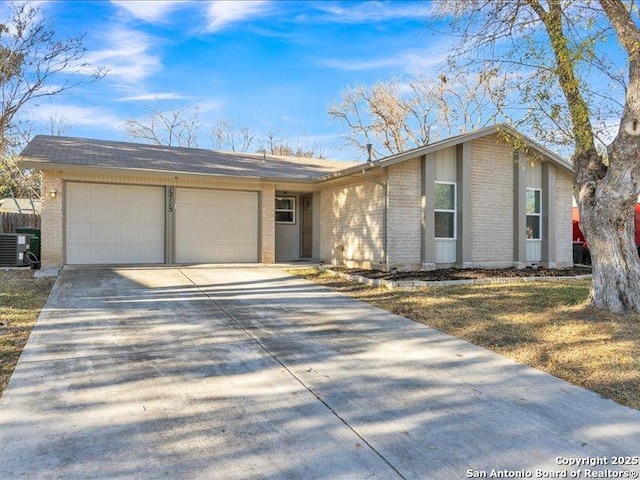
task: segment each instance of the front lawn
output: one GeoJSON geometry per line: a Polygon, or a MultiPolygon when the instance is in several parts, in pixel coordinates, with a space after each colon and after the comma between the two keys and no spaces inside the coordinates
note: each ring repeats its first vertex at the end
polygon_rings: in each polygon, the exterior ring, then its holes
{"type": "Polygon", "coordinates": [[[40,312],[46,301],[54,282],[52,278],[34,279],[32,270],[11,270],[7,271],[0,271],[0,397],[1,397],[40,312]]]}
{"type": "Polygon", "coordinates": [[[544,283],[473,285],[408,290],[376,288],[345,281],[324,272],[309,268],[288,271],[290,273],[343,292],[351,296],[497,352],[516,361],[544,371],[572,383],[592,390],[621,404],[640,409],[640,315],[617,316],[591,308],[586,305],[590,281],[569,281],[562,283],[544,283]]]}

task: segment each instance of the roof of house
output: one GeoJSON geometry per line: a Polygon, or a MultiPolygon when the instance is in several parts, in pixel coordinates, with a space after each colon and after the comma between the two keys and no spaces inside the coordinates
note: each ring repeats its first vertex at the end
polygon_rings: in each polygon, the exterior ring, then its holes
{"type": "Polygon", "coordinates": [[[374,168],[386,167],[449,147],[497,133],[518,139],[518,145],[523,145],[556,164],[567,173],[573,173],[572,166],[566,160],[507,125],[500,124],[457,135],[375,161],[363,163],[233,152],[221,152],[210,150],[66,137],[37,135],[20,154],[20,162],[23,166],[42,169],[59,169],[79,167],[102,168],[148,172],[180,173],[290,181],[325,181],[374,168]]]}
{"type": "MultiPolygon", "coordinates": [[[[432,153],[436,151],[480,138],[498,133],[517,139],[519,143],[531,149],[556,164],[568,173],[573,173],[573,169],[572,165],[560,156],[521,133],[515,129],[505,124],[498,124],[454,136],[441,140],[397,154],[392,155],[365,164],[366,168],[377,167],[387,167],[401,162],[432,153]]],[[[328,180],[360,171],[364,168],[361,164],[335,172],[331,172],[324,174],[318,178],[319,181],[328,180]]]]}
{"type": "Polygon", "coordinates": [[[287,180],[305,180],[352,166],[352,162],[232,152],[221,152],[203,149],[175,147],[68,137],[37,135],[27,146],[20,155],[22,163],[46,170],[46,165],[57,166],[80,166],[149,171],[157,171],[240,177],[269,178],[287,180]]]}

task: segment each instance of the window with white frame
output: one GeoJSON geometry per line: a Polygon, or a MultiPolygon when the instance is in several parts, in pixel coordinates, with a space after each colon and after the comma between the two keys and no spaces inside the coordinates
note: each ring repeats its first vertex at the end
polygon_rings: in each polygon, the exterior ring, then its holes
{"type": "Polygon", "coordinates": [[[435,239],[456,239],[456,183],[448,182],[435,182],[435,239]]]}
{"type": "Polygon", "coordinates": [[[526,193],[526,239],[537,240],[541,239],[541,219],[542,215],[541,194],[541,189],[527,188],[526,193]]]}
{"type": "Polygon", "coordinates": [[[295,224],[295,197],[276,197],[275,202],[275,217],[276,223],[295,224]]]}

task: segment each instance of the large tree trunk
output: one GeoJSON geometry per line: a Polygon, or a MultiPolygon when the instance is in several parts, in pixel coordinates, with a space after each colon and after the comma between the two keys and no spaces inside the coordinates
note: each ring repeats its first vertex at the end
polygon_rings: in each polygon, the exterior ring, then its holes
{"type": "Polygon", "coordinates": [[[626,92],[626,100],[617,136],[608,148],[608,166],[605,173],[589,163],[589,154],[584,158],[573,158],[576,169],[576,184],[579,190],[578,200],[583,228],[592,253],[593,269],[593,278],[590,298],[593,305],[618,313],[631,312],[640,312],[640,262],[635,242],[635,212],[640,182],[640,33],[624,3],[619,0],[599,0],[629,58],[629,85],[626,92]]]}
{"type": "Polygon", "coordinates": [[[574,161],[578,191],[578,200],[582,228],[590,248],[593,267],[593,278],[590,299],[594,306],[618,313],[640,312],[640,260],[635,241],[635,210],[640,182],[640,70],[638,62],[630,61],[630,81],[626,97],[626,103],[617,135],[608,148],[608,167],[598,168],[597,152],[593,149],[583,154],[576,154],[574,161]]]}
{"type": "Polygon", "coordinates": [[[630,175],[615,182],[601,181],[593,195],[580,195],[579,202],[581,226],[590,248],[593,268],[593,277],[589,302],[596,307],[606,309],[616,313],[640,312],[640,260],[635,242],[635,210],[636,198],[635,189],[630,175]]]}

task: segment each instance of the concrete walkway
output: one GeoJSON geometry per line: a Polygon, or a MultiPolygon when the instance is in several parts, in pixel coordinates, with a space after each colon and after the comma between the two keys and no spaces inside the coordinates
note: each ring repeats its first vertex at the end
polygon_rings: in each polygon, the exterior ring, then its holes
{"type": "Polygon", "coordinates": [[[588,470],[618,470],[611,457],[640,455],[640,413],[472,345],[285,274],[282,270],[258,267],[185,268],[64,268],[0,403],[0,478],[185,479],[353,479],[369,478],[458,479],[493,470],[527,471],[536,479],[537,471],[558,472],[581,469],[578,479],[588,470]],[[605,465],[568,467],[560,462],[608,457],[605,465]]]}

